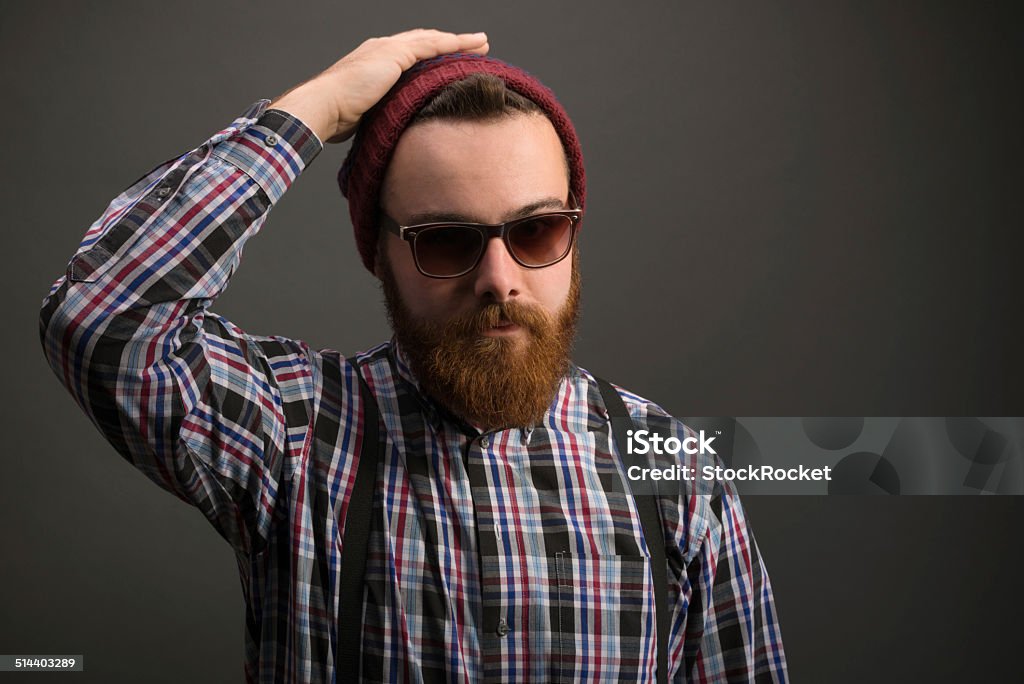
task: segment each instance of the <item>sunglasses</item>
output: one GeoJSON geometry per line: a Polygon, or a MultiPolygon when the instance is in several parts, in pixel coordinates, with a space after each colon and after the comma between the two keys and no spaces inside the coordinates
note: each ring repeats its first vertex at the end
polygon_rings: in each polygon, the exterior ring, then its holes
{"type": "Polygon", "coordinates": [[[471,272],[479,265],[490,238],[498,237],[502,239],[510,255],[522,267],[535,269],[550,266],[563,260],[570,251],[583,211],[579,209],[568,209],[537,214],[499,224],[484,224],[449,221],[402,226],[381,211],[381,226],[410,244],[416,267],[422,275],[433,278],[456,278],[471,272]]]}

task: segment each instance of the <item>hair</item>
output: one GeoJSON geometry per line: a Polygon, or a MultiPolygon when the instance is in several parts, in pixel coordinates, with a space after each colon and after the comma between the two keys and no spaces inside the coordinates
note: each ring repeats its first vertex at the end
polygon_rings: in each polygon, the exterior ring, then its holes
{"type": "Polygon", "coordinates": [[[543,110],[531,100],[508,88],[502,79],[494,75],[483,73],[475,73],[447,85],[417,113],[409,125],[431,120],[452,120],[483,121],[503,118],[520,114],[543,114],[543,110]]]}

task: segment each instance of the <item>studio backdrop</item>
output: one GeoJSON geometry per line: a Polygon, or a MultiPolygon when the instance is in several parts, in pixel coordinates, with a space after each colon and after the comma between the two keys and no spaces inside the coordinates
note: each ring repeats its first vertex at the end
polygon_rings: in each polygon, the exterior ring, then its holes
{"type": "MultiPolygon", "coordinates": [[[[20,2],[0,8],[4,149],[0,208],[6,248],[3,422],[8,466],[0,480],[0,517],[7,548],[0,569],[0,653],[83,653],[85,681],[242,681],[244,609],[233,555],[200,514],[154,486],[119,457],[87,420],[48,368],[39,345],[39,305],[108,201],[150,168],[201,143],[260,98],[271,98],[329,65],[367,38],[421,26],[488,32],[492,55],[530,70],[555,91],[577,126],[586,162],[589,201],[580,240],[583,306],[575,362],[658,403],[674,415],[704,417],[931,417],[1024,416],[1021,315],[1022,61],[1024,22],[1015,3],[924,2],[636,3],[276,3],[20,2]]],[[[793,681],[959,681],[1017,673],[1021,602],[1014,573],[1023,559],[1015,528],[1024,513],[1020,496],[895,496],[879,495],[747,496],[744,503],[771,577],[793,681]]],[[[226,293],[211,308],[250,333],[288,336],[349,354],[372,347],[390,335],[377,282],[360,264],[335,176],[347,145],[330,145],[298,179],[250,243],[226,293]]]]}

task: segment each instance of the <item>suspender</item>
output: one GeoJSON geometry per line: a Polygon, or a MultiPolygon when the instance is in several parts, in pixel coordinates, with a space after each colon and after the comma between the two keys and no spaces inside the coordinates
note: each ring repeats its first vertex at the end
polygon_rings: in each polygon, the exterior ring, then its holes
{"type": "MultiPolygon", "coordinates": [[[[361,373],[357,371],[363,407],[363,435],[359,461],[344,528],[339,599],[338,639],[335,654],[335,682],[339,681],[341,672],[358,676],[361,672],[361,649],[363,602],[366,556],[378,462],[383,460],[385,440],[379,434],[379,410],[375,399],[361,373]],[[344,610],[350,607],[360,606],[358,613],[344,610]]],[[[653,496],[634,497],[651,559],[656,615],[657,649],[657,684],[668,684],[668,641],[669,623],[665,545],[657,498],[653,496]]],[[[646,466],[641,457],[629,453],[626,447],[626,431],[633,428],[633,423],[618,392],[605,380],[596,378],[610,418],[617,449],[626,469],[632,465],[646,466]]]]}
{"type": "Polygon", "coordinates": [[[344,528],[338,610],[339,615],[337,647],[335,653],[335,681],[340,682],[342,671],[358,680],[361,670],[361,641],[363,625],[363,601],[366,557],[378,460],[382,462],[385,442],[379,434],[379,411],[375,399],[357,367],[356,375],[359,381],[363,410],[363,434],[359,461],[344,528]],[[356,613],[347,610],[358,606],[360,610],[356,613]]]}
{"type": "MultiPolygon", "coordinates": [[[[668,645],[669,619],[667,595],[667,564],[665,551],[664,532],[658,508],[658,498],[654,496],[633,496],[641,522],[644,536],[650,554],[656,614],[657,654],[656,676],[658,684],[667,684],[668,674],[668,645]]],[[[626,470],[633,465],[648,467],[641,455],[630,454],[627,448],[626,432],[635,426],[618,392],[605,380],[595,377],[610,418],[618,452],[626,470]]]]}

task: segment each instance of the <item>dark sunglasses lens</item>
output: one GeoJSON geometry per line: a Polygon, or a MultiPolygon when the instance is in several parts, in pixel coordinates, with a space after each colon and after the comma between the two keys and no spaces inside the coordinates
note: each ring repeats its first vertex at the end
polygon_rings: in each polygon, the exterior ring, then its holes
{"type": "Polygon", "coordinates": [[[564,257],[569,250],[572,233],[572,221],[568,216],[558,215],[543,215],[527,219],[512,226],[508,234],[508,241],[517,258],[527,266],[541,266],[550,264],[564,257]]]}
{"type": "Polygon", "coordinates": [[[448,276],[460,274],[471,268],[479,256],[483,243],[483,235],[475,229],[462,226],[439,226],[425,229],[417,234],[415,240],[416,256],[421,270],[430,275],[439,276],[448,276]]]}

